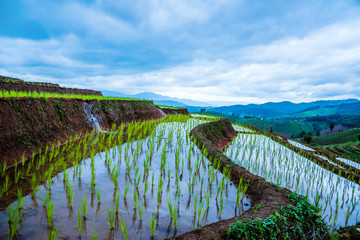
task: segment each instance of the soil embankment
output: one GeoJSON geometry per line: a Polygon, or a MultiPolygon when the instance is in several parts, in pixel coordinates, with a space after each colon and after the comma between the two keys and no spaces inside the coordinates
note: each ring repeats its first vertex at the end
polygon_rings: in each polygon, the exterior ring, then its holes
{"type": "Polygon", "coordinates": [[[230,159],[223,154],[221,150],[230,143],[237,133],[233,128],[230,121],[227,119],[222,119],[219,121],[202,124],[194,128],[190,133],[196,140],[200,149],[204,148],[207,149],[209,158],[212,164],[216,158],[217,162],[221,162],[220,172],[226,167],[231,169],[231,179],[234,184],[238,186],[240,178],[246,181],[250,180],[251,182],[246,194],[250,197],[252,207],[261,205],[262,207],[256,211],[253,211],[252,208],[240,216],[210,224],[201,228],[201,230],[197,230],[177,236],[175,239],[218,239],[223,238],[227,230],[231,224],[243,219],[250,220],[258,218],[264,219],[275,213],[280,206],[287,206],[292,203],[286,195],[291,193],[289,190],[278,187],[270,183],[266,182],[261,178],[249,172],[243,168],[232,163],[230,159]]]}
{"type": "Polygon", "coordinates": [[[180,114],[183,115],[189,115],[189,113],[187,109],[185,108],[161,108],[161,109],[165,114],[170,115],[180,114]]]}
{"type": "Polygon", "coordinates": [[[84,89],[64,88],[57,84],[37,82],[26,82],[22,80],[13,78],[11,78],[0,76],[0,89],[4,91],[12,91],[35,92],[45,92],[49,93],[68,94],[91,95],[103,96],[101,95],[103,94],[99,91],[84,89]]]}
{"type": "Polygon", "coordinates": [[[151,101],[147,101],[95,100],[66,99],[24,98],[15,98],[3,99],[0,100],[0,133],[0,163],[7,161],[9,166],[13,165],[15,160],[20,161],[24,153],[26,159],[33,154],[31,152],[38,152],[40,148],[44,148],[47,144],[51,144],[65,141],[69,136],[77,134],[83,134],[87,131],[92,131],[98,123],[104,130],[110,128],[112,124],[119,124],[127,122],[160,118],[164,115],[151,101]]]}

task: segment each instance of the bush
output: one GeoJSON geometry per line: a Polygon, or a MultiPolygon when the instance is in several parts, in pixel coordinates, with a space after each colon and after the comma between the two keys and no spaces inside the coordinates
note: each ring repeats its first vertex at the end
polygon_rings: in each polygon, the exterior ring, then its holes
{"type": "Polygon", "coordinates": [[[259,218],[248,221],[239,221],[231,225],[231,226],[227,231],[226,239],[303,239],[329,239],[328,229],[321,217],[320,208],[313,206],[303,196],[294,193],[287,195],[294,204],[284,207],[280,207],[276,213],[263,220],[259,218]]]}

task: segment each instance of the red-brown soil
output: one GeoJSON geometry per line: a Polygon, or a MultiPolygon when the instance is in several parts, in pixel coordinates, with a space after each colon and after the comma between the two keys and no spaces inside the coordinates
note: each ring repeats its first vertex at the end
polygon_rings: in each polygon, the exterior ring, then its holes
{"type": "Polygon", "coordinates": [[[161,109],[165,114],[170,115],[180,114],[183,115],[189,115],[189,113],[187,109],[185,108],[175,108],[177,109],[171,108],[161,108],[161,109]]]}
{"type": "Polygon", "coordinates": [[[222,172],[224,167],[231,168],[231,180],[234,184],[238,185],[240,177],[245,181],[250,180],[251,184],[248,189],[247,194],[251,200],[251,204],[253,207],[263,203],[263,207],[261,208],[255,213],[252,208],[240,216],[206,225],[200,229],[177,236],[175,239],[220,239],[224,237],[227,229],[231,224],[244,219],[251,220],[257,218],[265,219],[276,212],[279,206],[286,206],[291,204],[291,201],[285,196],[291,192],[286,189],[275,187],[275,185],[266,182],[261,178],[247,171],[243,168],[237,165],[232,164],[229,158],[226,157],[220,150],[226,145],[237,135],[236,131],[232,128],[231,122],[227,119],[222,119],[219,121],[202,124],[194,128],[190,133],[197,141],[200,148],[205,147],[208,151],[210,160],[216,158],[222,163],[220,169],[222,172]]]}
{"type": "Polygon", "coordinates": [[[85,89],[81,89],[67,88],[61,87],[57,84],[48,83],[32,82],[26,82],[19,79],[16,79],[0,76],[0,88],[1,90],[10,91],[39,92],[57,93],[62,94],[68,94],[91,95],[95,95],[102,96],[102,93],[99,91],[85,89]],[[12,81],[10,82],[5,82],[7,81],[12,81]]]}
{"type": "Polygon", "coordinates": [[[32,152],[38,152],[39,147],[43,148],[48,144],[57,143],[57,141],[64,142],[70,135],[83,134],[87,131],[91,131],[94,127],[92,122],[84,109],[84,103],[90,104],[92,114],[98,119],[102,128],[106,129],[110,128],[112,124],[118,124],[128,122],[161,118],[163,113],[149,101],[144,101],[96,100],[86,101],[78,99],[55,99],[33,98],[11,98],[9,99],[0,99],[0,163],[7,161],[9,167],[13,164],[15,160],[20,161],[23,154],[27,157],[31,156],[32,152]]]}

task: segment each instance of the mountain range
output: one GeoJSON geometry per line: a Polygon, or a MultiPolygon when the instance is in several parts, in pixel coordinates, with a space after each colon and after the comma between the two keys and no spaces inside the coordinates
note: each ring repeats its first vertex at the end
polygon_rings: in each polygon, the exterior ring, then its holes
{"type": "Polygon", "coordinates": [[[324,100],[309,102],[297,103],[293,103],[289,101],[277,102],[269,102],[262,104],[235,105],[218,107],[214,107],[207,103],[183,98],[174,98],[150,92],[144,92],[132,95],[114,91],[102,91],[104,96],[123,97],[142,99],[153,100],[155,104],[160,105],[187,108],[189,112],[199,112],[203,107],[208,111],[219,112],[234,115],[241,117],[247,116],[249,117],[276,118],[280,117],[285,119],[288,118],[294,119],[295,118],[304,118],[320,116],[324,116],[338,114],[360,115],[360,101],[357,99],[333,100],[324,100]]]}
{"type": "Polygon", "coordinates": [[[288,101],[280,102],[270,102],[262,104],[235,105],[229,106],[217,107],[206,110],[208,110],[241,116],[262,117],[279,117],[279,116],[292,118],[297,117],[299,118],[304,117],[308,117],[328,115],[337,114],[349,114],[360,115],[360,101],[356,99],[348,99],[344,100],[324,100],[305,103],[293,103],[288,101]]]}
{"type": "Polygon", "coordinates": [[[160,105],[178,107],[188,107],[186,106],[199,107],[210,106],[210,104],[206,103],[183,98],[175,98],[162,95],[150,92],[144,92],[132,95],[114,91],[107,91],[103,90],[105,91],[100,91],[102,92],[104,96],[133,98],[142,99],[153,100],[155,105],[160,105]]]}

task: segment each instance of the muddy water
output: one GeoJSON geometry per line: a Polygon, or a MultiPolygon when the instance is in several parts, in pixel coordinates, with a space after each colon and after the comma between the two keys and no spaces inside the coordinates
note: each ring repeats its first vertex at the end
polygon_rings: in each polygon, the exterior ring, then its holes
{"type": "MultiPolygon", "coordinates": [[[[79,239],[78,222],[78,209],[81,204],[80,199],[87,199],[87,218],[82,220],[82,228],[81,239],[92,239],[94,228],[100,239],[123,239],[123,234],[119,225],[119,219],[123,220],[127,228],[129,239],[151,239],[150,224],[152,218],[156,219],[155,239],[161,239],[177,235],[216,221],[237,216],[250,207],[250,201],[245,197],[238,207],[234,207],[238,188],[225,178],[225,186],[216,199],[217,190],[223,175],[208,164],[208,160],[203,157],[200,150],[189,140],[188,133],[200,121],[192,119],[184,123],[165,123],[159,124],[154,132],[148,137],[143,140],[136,141],[112,148],[106,152],[97,153],[93,159],[95,172],[95,187],[93,192],[91,186],[92,177],[91,158],[85,159],[76,166],[66,170],[75,196],[73,206],[69,207],[64,180],[64,172],[59,173],[52,179],[51,192],[46,184],[41,185],[34,199],[30,195],[26,195],[21,224],[17,232],[18,237],[22,239],[46,239],[49,231],[47,220],[46,209],[43,205],[47,194],[51,193],[51,200],[55,202],[53,222],[54,227],[59,229],[58,238],[71,239],[79,239]],[[111,230],[109,226],[108,211],[114,203],[115,194],[119,194],[119,211],[115,229],[111,230]],[[169,213],[168,202],[169,197],[172,204],[176,206],[178,227],[176,231],[169,213]],[[161,159],[163,159],[166,151],[165,171],[161,171],[161,159]],[[144,159],[149,159],[149,171],[144,170],[144,159]],[[118,170],[117,184],[114,185],[112,176],[118,170]],[[99,190],[101,194],[101,202],[97,200],[95,190],[99,190]],[[140,220],[139,206],[143,206],[143,220],[140,220]],[[205,197],[205,193],[210,195],[208,209],[205,197]],[[199,218],[198,211],[202,201],[203,207],[199,218]],[[209,180],[213,172],[214,179],[210,187],[209,180]],[[178,168],[176,164],[176,149],[178,149],[178,168]],[[127,184],[129,188],[125,198],[124,194],[127,184]],[[223,210],[220,217],[220,207],[223,201],[223,210]],[[149,187],[145,195],[145,189],[146,181],[149,187]],[[190,194],[187,186],[191,182],[190,194]],[[138,197],[134,202],[134,191],[138,197]],[[197,211],[194,213],[196,199],[197,211]],[[163,182],[161,187],[159,183],[161,178],[163,182]]],[[[0,213],[0,240],[8,237],[8,212],[5,210],[0,213]]]]}
{"type": "Polygon", "coordinates": [[[265,136],[259,135],[255,135],[239,134],[226,151],[227,156],[252,173],[262,177],[268,181],[289,189],[307,197],[308,200],[314,204],[318,202],[322,210],[322,215],[327,223],[335,229],[347,225],[353,225],[360,220],[360,185],[347,180],[321,167],[309,160],[301,156],[284,146],[276,142],[265,136]]]}

